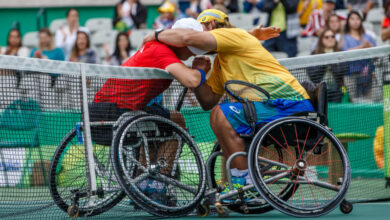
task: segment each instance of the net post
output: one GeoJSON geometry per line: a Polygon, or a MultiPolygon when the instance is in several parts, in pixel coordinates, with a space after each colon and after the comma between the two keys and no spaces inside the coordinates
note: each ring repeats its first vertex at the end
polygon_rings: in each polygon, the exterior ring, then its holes
{"type": "MultiPolygon", "coordinates": [[[[84,142],[86,162],[86,170],[88,188],[91,190],[88,193],[91,198],[93,191],[94,193],[97,189],[96,177],[95,168],[95,161],[94,163],[92,144],[91,136],[90,121],[89,116],[87,88],[87,80],[86,76],[85,65],[81,63],[82,93],[82,101],[83,117],[83,121],[84,125],[83,127],[85,135],[84,136],[85,139],[84,142]]],[[[90,202],[92,202],[91,199],[90,202]]]]}
{"type": "Polygon", "coordinates": [[[384,152],[385,176],[387,183],[386,182],[386,187],[390,187],[390,185],[388,185],[390,181],[390,73],[389,73],[384,76],[383,87],[383,104],[384,134],[384,146],[383,150],[384,152]]]}

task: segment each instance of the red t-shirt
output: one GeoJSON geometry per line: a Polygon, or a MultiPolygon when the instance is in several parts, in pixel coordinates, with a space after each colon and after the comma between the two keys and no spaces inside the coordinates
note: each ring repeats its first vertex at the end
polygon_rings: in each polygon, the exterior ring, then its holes
{"type": "Polygon", "coordinates": [[[383,19],[382,24],[382,28],[386,28],[390,27],[390,18],[387,17],[383,19]]]}
{"type": "MultiPolygon", "coordinates": [[[[168,88],[172,81],[171,79],[151,79],[143,80],[121,79],[114,79],[110,78],[96,94],[94,100],[96,103],[105,102],[116,103],[119,109],[120,108],[135,110],[140,110],[155,97],[168,88]]],[[[121,66],[136,67],[147,67],[164,69],[171,64],[176,63],[182,63],[178,57],[165,45],[154,41],[147,43],[121,66]]]]}

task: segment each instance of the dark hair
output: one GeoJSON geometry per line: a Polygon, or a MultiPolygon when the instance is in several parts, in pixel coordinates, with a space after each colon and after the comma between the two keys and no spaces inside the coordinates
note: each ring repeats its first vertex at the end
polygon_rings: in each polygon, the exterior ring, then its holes
{"type": "Polygon", "coordinates": [[[7,46],[9,46],[9,40],[11,32],[16,31],[18,33],[20,40],[20,42],[18,46],[21,47],[22,45],[22,39],[20,31],[17,29],[12,29],[8,32],[7,41],[7,46]]]}
{"type": "MultiPolygon", "coordinates": [[[[323,43],[323,39],[325,35],[326,32],[330,31],[335,35],[337,34],[332,30],[330,28],[326,28],[320,35],[318,39],[318,42],[316,47],[313,53],[314,54],[321,54],[325,53],[325,47],[323,43]]],[[[334,48],[333,46],[333,51],[335,52],[339,51],[337,39],[334,48]]]]}
{"type": "Polygon", "coordinates": [[[90,48],[90,41],[89,36],[86,32],[82,31],[79,30],[77,33],[76,41],[72,49],[71,53],[71,57],[78,57],[79,55],[79,51],[80,51],[77,45],[77,41],[79,33],[80,34],[84,34],[86,36],[87,40],[87,48],[90,48]]]}
{"type": "Polygon", "coordinates": [[[350,33],[351,29],[349,25],[349,21],[351,16],[354,14],[358,16],[360,18],[361,22],[359,29],[359,31],[358,29],[360,35],[363,35],[365,32],[363,25],[363,19],[359,13],[360,12],[355,11],[351,11],[348,15],[346,24],[345,29],[345,33],[350,33]]]}
{"type": "Polygon", "coordinates": [[[384,6],[384,10],[385,16],[386,14],[389,10],[390,4],[390,0],[388,0],[384,3],[383,8],[384,6]]]}
{"type": "Polygon", "coordinates": [[[66,17],[68,17],[71,11],[73,10],[77,12],[78,13],[77,9],[73,8],[69,8],[66,13],[66,17]]]}
{"type": "Polygon", "coordinates": [[[52,35],[52,34],[48,28],[41,28],[39,31],[39,33],[44,33],[51,37],[52,35]]]}
{"type": "Polygon", "coordinates": [[[123,64],[121,62],[122,59],[120,51],[118,44],[119,40],[121,36],[125,36],[128,41],[128,46],[126,47],[126,51],[128,55],[131,50],[131,43],[128,36],[125,32],[122,32],[118,33],[118,34],[116,38],[115,47],[115,49],[112,55],[112,56],[116,57],[116,59],[121,63],[119,64],[123,64]]]}

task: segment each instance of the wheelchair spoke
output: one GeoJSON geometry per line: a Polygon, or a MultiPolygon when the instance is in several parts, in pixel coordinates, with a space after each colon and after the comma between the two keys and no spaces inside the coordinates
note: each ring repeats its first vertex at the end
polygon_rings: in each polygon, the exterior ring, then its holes
{"type": "Polygon", "coordinates": [[[266,179],[264,182],[268,185],[270,185],[274,183],[282,178],[286,177],[287,176],[292,174],[289,174],[293,171],[291,170],[289,170],[285,172],[274,176],[266,179]]]}
{"type": "Polygon", "coordinates": [[[305,139],[304,144],[302,148],[302,152],[298,155],[300,155],[300,159],[302,159],[302,158],[306,144],[307,140],[310,130],[311,127],[309,127],[308,131],[307,131],[305,139]]]}
{"type": "Polygon", "coordinates": [[[272,140],[273,139],[279,146],[285,150],[286,150],[286,151],[290,156],[293,160],[294,158],[294,156],[290,153],[291,152],[287,149],[281,144],[270,134],[268,134],[269,138],[270,136],[272,140]]]}
{"type": "Polygon", "coordinates": [[[289,166],[285,164],[272,160],[259,156],[258,157],[259,161],[266,162],[266,163],[281,167],[287,169],[289,169],[289,166]]]}
{"type": "Polygon", "coordinates": [[[151,176],[152,179],[155,179],[164,183],[169,184],[170,184],[177,187],[185,190],[193,194],[196,194],[198,190],[198,189],[187,185],[177,180],[166,176],[161,174],[156,174],[155,176],[151,176]]]}
{"type": "Polygon", "coordinates": [[[299,156],[299,159],[301,159],[301,155],[299,143],[297,130],[296,125],[297,124],[294,124],[294,128],[297,144],[299,156]]]}

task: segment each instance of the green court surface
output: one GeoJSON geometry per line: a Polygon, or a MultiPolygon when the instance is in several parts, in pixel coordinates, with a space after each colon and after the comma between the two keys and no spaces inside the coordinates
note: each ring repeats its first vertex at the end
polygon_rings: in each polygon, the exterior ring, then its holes
{"type": "MultiPolygon", "coordinates": [[[[338,208],[329,214],[324,216],[312,219],[343,220],[347,220],[351,219],[358,220],[364,220],[368,219],[373,220],[380,220],[389,218],[390,210],[389,212],[390,207],[390,203],[367,203],[363,204],[355,204],[353,211],[349,214],[343,214],[338,208]]],[[[231,219],[270,219],[274,220],[285,219],[297,219],[287,215],[275,210],[261,215],[240,215],[242,214],[231,213],[229,217],[231,219]]],[[[181,219],[224,219],[217,216],[219,215],[211,215],[205,218],[200,218],[195,216],[191,216],[181,219]]]]}

